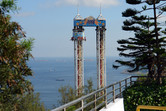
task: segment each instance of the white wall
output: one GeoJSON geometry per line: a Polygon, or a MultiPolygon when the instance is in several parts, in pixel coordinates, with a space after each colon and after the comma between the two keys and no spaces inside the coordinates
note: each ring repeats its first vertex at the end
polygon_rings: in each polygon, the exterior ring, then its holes
{"type": "Polygon", "coordinates": [[[99,111],[124,111],[124,107],[123,98],[117,98],[114,103],[112,102],[107,105],[107,108],[104,108],[99,111]]]}

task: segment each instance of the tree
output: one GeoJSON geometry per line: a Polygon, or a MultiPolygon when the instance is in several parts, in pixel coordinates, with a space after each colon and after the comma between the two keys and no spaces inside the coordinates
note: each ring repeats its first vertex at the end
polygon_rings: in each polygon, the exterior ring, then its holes
{"type": "MultiPolygon", "coordinates": [[[[60,87],[58,91],[59,91],[61,95],[61,99],[59,100],[59,104],[62,105],[72,101],[84,95],[86,95],[94,91],[93,87],[93,83],[91,77],[88,81],[87,79],[87,85],[84,86],[86,87],[82,87],[84,88],[80,90],[83,90],[84,90],[82,94],[78,95],[76,95],[77,90],[75,90],[70,86],[62,86],[61,89],[60,87]]],[[[79,107],[81,107],[81,104],[79,103],[75,104],[74,105],[69,107],[68,109],[67,107],[67,111],[73,111],[79,107]]],[[[93,100],[94,96],[92,99],[91,97],[85,100],[87,101],[84,102],[88,102],[88,103],[93,100]]],[[[94,106],[92,105],[89,106],[85,109],[88,110],[92,108],[94,106]]],[[[79,90],[81,89],[77,89],[79,90]]]]}
{"type": "Polygon", "coordinates": [[[62,105],[67,103],[71,101],[76,99],[77,98],[75,90],[70,86],[62,86],[62,87],[58,89],[58,90],[61,95],[61,100],[59,100],[59,104],[62,105]]]}
{"type": "Polygon", "coordinates": [[[44,104],[40,102],[39,93],[32,93],[30,94],[24,94],[19,100],[18,106],[19,106],[17,110],[20,111],[47,111],[47,110],[44,106],[44,104]]]}
{"type": "Polygon", "coordinates": [[[47,111],[47,110],[44,106],[44,104],[40,102],[39,93],[28,93],[21,96],[20,94],[19,98],[16,99],[19,99],[15,102],[17,103],[15,109],[13,109],[13,106],[9,104],[3,104],[0,108],[1,111],[47,111]]]}
{"type": "Polygon", "coordinates": [[[84,88],[83,86],[83,91],[84,89],[83,93],[77,96],[76,94],[77,90],[75,90],[70,86],[63,86],[60,88],[58,90],[61,95],[61,99],[59,100],[59,104],[62,105],[67,103],[78,98],[82,96],[90,93],[94,91],[93,87],[93,83],[91,77],[88,81],[87,79],[87,86],[86,84],[84,88]]]}
{"type": "Polygon", "coordinates": [[[140,0],[126,0],[126,3],[133,5],[135,5],[144,4],[144,5],[141,10],[133,9],[129,8],[125,11],[122,13],[123,17],[130,17],[130,19],[128,19],[123,22],[125,26],[122,26],[122,29],[126,31],[133,31],[136,35],[127,39],[118,40],[119,45],[121,46],[117,48],[119,52],[120,51],[119,55],[124,57],[131,58],[128,60],[117,60],[115,61],[121,65],[113,65],[114,68],[117,68],[123,65],[131,67],[130,72],[144,69],[148,69],[148,75],[152,78],[157,75],[157,79],[160,84],[161,82],[161,75],[165,69],[164,69],[166,65],[166,49],[165,51],[166,41],[164,36],[166,33],[166,29],[162,29],[164,28],[162,27],[157,26],[157,20],[161,15],[163,13],[166,11],[166,5],[165,7],[166,2],[160,4],[160,0],[144,0],[146,1],[140,0]],[[151,10],[153,10],[153,14],[149,13],[146,12],[151,10]],[[156,10],[160,10],[158,14],[156,14],[156,10]]]}
{"type": "Polygon", "coordinates": [[[18,9],[15,3],[17,1],[13,0],[4,0],[0,1],[0,110],[6,108],[6,106],[10,107],[10,110],[17,110],[18,108],[18,101],[21,96],[28,93],[32,93],[33,89],[30,81],[27,80],[27,76],[32,76],[32,72],[27,63],[27,62],[31,56],[32,58],[31,51],[32,47],[33,39],[27,39],[25,35],[25,32],[22,31],[22,27],[16,22],[11,21],[11,16],[8,14],[12,11],[14,11],[18,9]]]}

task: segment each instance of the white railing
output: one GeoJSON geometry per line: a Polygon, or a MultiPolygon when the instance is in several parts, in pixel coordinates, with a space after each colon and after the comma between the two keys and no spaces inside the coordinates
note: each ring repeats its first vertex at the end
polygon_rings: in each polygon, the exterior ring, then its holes
{"type": "Polygon", "coordinates": [[[103,88],[97,90],[91,93],[81,97],[75,100],[61,106],[52,110],[53,111],[72,111],[73,105],[75,109],[73,110],[78,111],[87,111],[85,110],[95,111],[104,107],[107,107],[107,103],[108,104],[111,102],[115,102],[115,99],[119,97],[122,97],[122,93],[126,87],[130,86],[139,78],[147,78],[147,76],[132,76],[125,79],[115,83],[103,88]]]}

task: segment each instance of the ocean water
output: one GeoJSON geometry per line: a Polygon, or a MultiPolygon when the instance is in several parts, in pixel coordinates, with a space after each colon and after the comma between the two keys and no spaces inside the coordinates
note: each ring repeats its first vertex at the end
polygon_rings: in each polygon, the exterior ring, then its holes
{"type": "MultiPolygon", "coordinates": [[[[60,101],[60,94],[58,91],[58,90],[60,87],[69,85],[73,87],[74,87],[74,59],[72,58],[47,58],[41,57],[39,58],[35,58],[29,61],[29,65],[33,71],[33,76],[28,78],[31,80],[31,81],[34,87],[35,92],[39,92],[41,101],[45,104],[46,107],[50,109],[54,107],[52,106],[59,106],[58,101],[59,99],[60,101]]],[[[115,82],[123,79],[130,76],[131,74],[122,73],[125,71],[126,67],[122,67],[117,70],[112,68],[112,65],[117,58],[118,60],[118,57],[107,57],[106,62],[107,85],[109,85],[115,82]]],[[[92,79],[94,86],[93,86],[95,90],[97,87],[97,77],[96,62],[96,58],[90,57],[86,58],[85,57],[84,68],[84,82],[86,86],[86,81],[91,78],[93,78],[92,79]]]]}

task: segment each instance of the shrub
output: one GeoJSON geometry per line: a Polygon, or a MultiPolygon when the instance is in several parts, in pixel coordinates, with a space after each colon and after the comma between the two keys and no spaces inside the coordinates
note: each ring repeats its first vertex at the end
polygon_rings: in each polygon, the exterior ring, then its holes
{"type": "MultiPolygon", "coordinates": [[[[166,81],[162,82],[164,83],[160,85],[157,85],[156,81],[153,81],[149,83],[148,84],[146,80],[145,82],[136,82],[133,86],[126,88],[127,89],[123,92],[124,102],[125,111],[135,111],[137,106],[139,105],[143,105],[158,106],[166,106],[166,81]]],[[[141,111],[145,111],[144,110],[141,110],[141,111]]],[[[146,111],[147,111],[149,110],[145,110],[146,111]]]]}
{"type": "Polygon", "coordinates": [[[44,111],[48,110],[44,107],[44,104],[40,102],[39,93],[32,93],[30,94],[25,94],[21,96],[17,97],[17,101],[14,102],[16,103],[9,103],[9,102],[4,104],[0,104],[0,111],[17,111],[15,110],[20,111],[44,111]],[[16,105],[13,105],[14,104],[16,105]]]}

